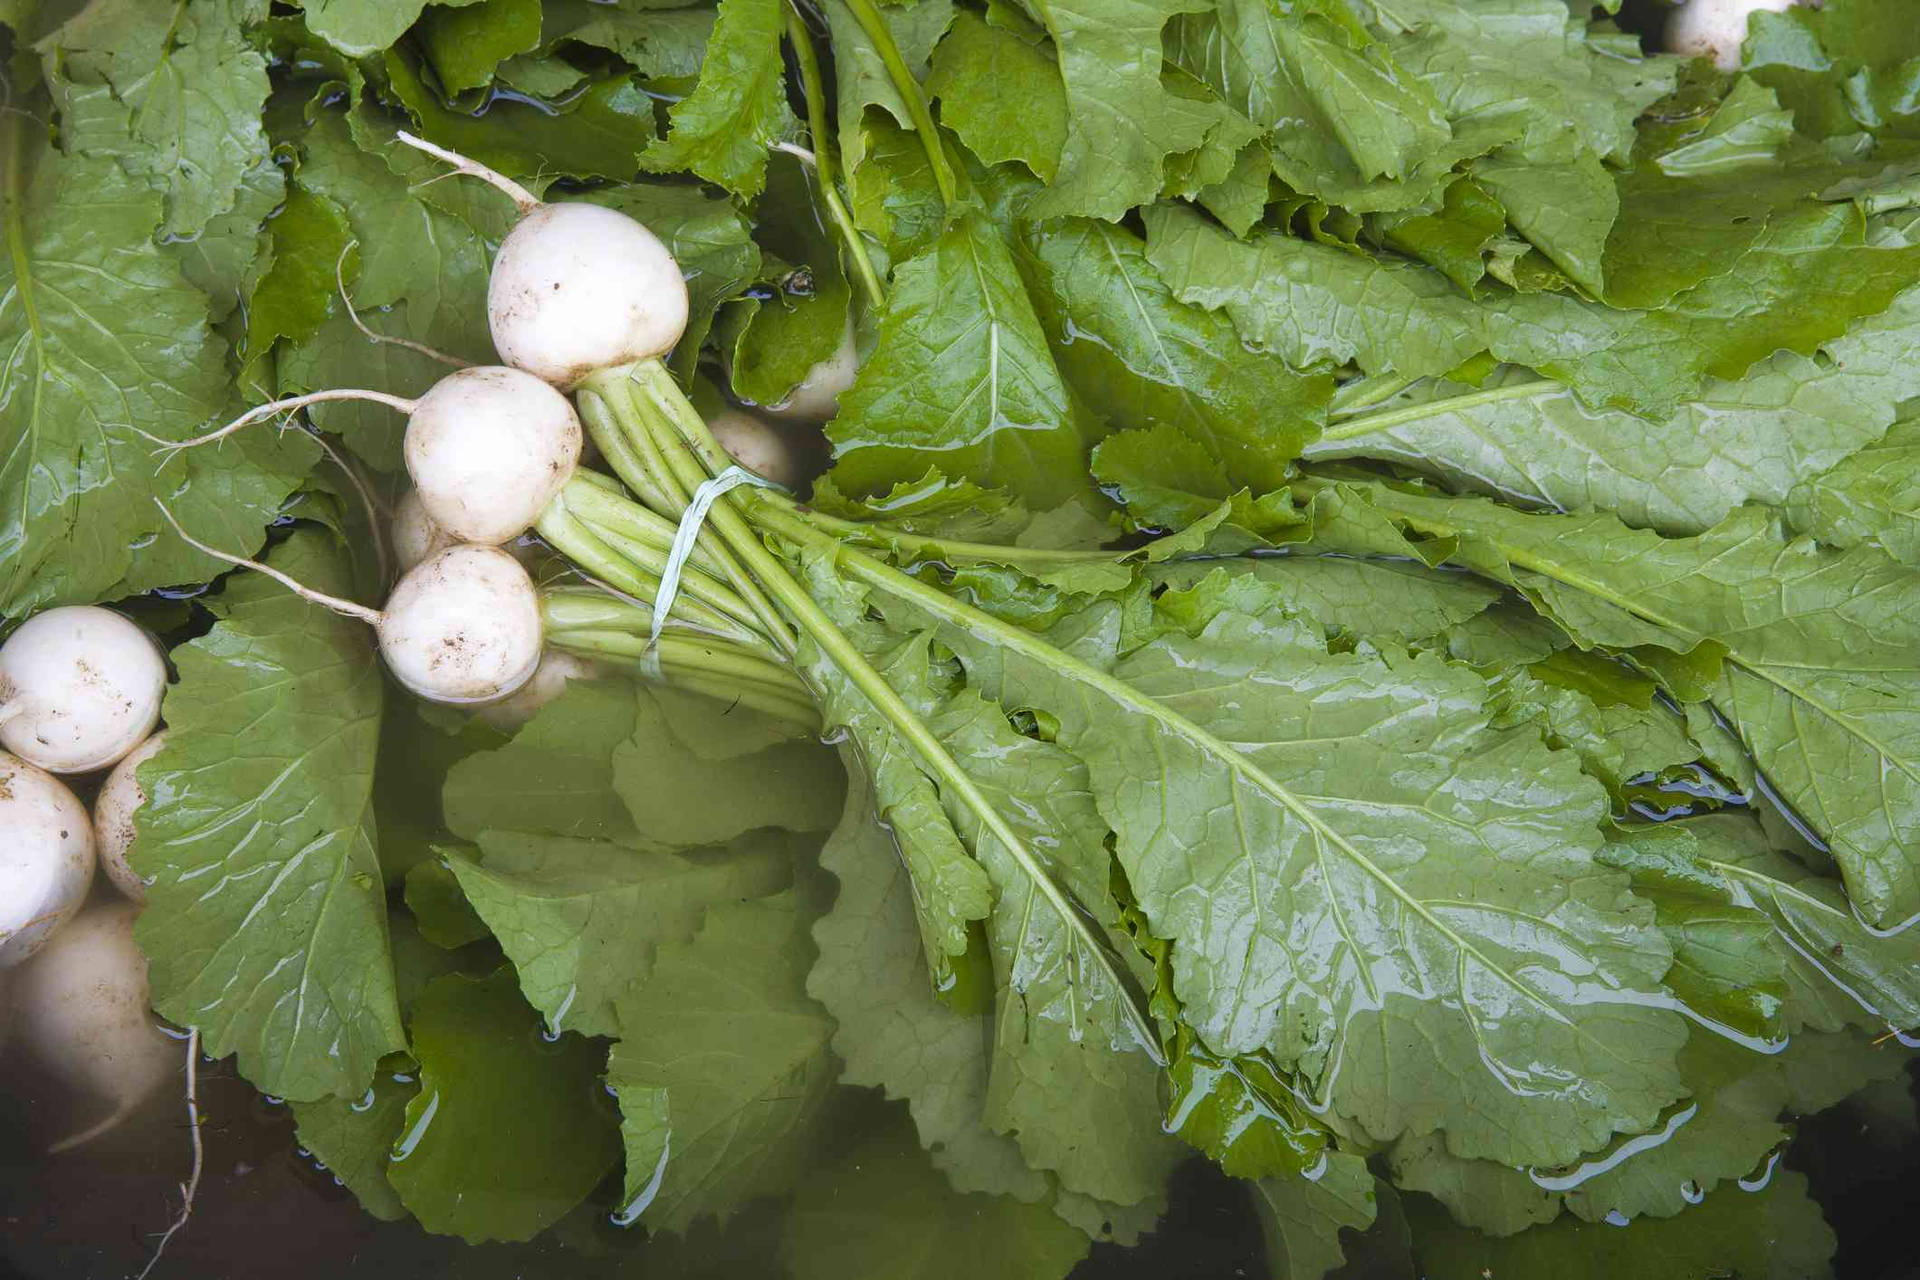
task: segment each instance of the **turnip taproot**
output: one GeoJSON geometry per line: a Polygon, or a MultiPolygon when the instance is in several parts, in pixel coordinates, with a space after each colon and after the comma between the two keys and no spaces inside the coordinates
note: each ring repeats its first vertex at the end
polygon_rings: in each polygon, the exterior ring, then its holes
{"type": "Polygon", "coordinates": [[[731,408],[713,415],[708,421],[708,427],[715,439],[735,462],[765,479],[789,489],[796,489],[808,480],[807,459],[802,448],[779,426],[743,409],[731,408]]]}
{"type": "Polygon", "coordinates": [[[93,827],[77,797],[56,777],[9,754],[0,751],[0,970],[17,965],[45,946],[80,907],[92,882],[95,863],[93,827]]]}
{"type": "Polygon", "coordinates": [[[140,907],[111,900],[84,911],[18,971],[14,987],[16,1031],[25,1050],[51,1072],[107,1110],[102,1118],[56,1144],[54,1151],[78,1146],[114,1128],[169,1079],[180,1063],[179,1046],[157,1028],[148,1009],[147,961],[134,939],[133,926],[140,907]]]}
{"type": "Polygon", "coordinates": [[[56,773],[82,773],[111,766],[146,738],[157,722],[168,673],[158,645],[139,626],[116,612],[95,606],[66,606],[43,611],[24,622],[0,648],[0,746],[33,764],[56,773]]]}
{"type": "Polygon", "coordinates": [[[146,882],[133,871],[128,862],[128,854],[136,835],[134,817],[147,798],[137,779],[137,768],[158,753],[165,743],[166,734],[162,731],[153,735],[120,762],[108,777],[94,800],[93,827],[96,853],[100,868],[123,895],[139,905],[146,901],[146,882]]]}

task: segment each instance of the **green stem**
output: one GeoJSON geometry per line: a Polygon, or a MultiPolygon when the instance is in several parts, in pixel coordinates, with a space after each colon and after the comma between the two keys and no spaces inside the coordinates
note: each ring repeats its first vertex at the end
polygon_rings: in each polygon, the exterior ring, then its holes
{"type": "Polygon", "coordinates": [[[813,149],[816,187],[843,241],[869,299],[877,307],[884,299],[884,291],[862,238],[837,190],[836,163],[828,120],[823,81],[811,33],[798,9],[790,2],[786,12],[786,30],[798,62],[813,149]]]}
{"type": "MultiPolygon", "coordinates": [[[[788,721],[815,735],[823,728],[819,709],[803,686],[784,681],[766,682],[713,670],[699,663],[689,665],[668,655],[664,636],[660,656],[660,683],[687,689],[726,703],[736,703],[788,721]]],[[[645,638],[618,631],[573,630],[548,636],[549,647],[623,666],[638,662],[646,648],[645,638]]]]}
{"type": "MultiPolygon", "coordinates": [[[[573,514],[601,528],[619,533],[630,541],[657,549],[664,555],[671,551],[677,532],[676,523],[630,499],[616,481],[582,469],[562,492],[565,504],[573,514]],[[593,478],[592,483],[579,483],[588,476],[593,478]]],[[[718,562],[697,544],[689,563],[711,572],[719,571],[718,562]]]]}
{"type": "MultiPolygon", "coordinates": [[[[1564,392],[1565,386],[1549,378],[1503,386],[1353,417],[1324,432],[1316,444],[1353,439],[1406,423],[1491,403],[1544,396],[1564,392]]],[[[1309,445],[1302,456],[1311,456],[1315,446],[1309,445]]]]}
{"type": "MultiPolygon", "coordinates": [[[[607,414],[590,427],[614,471],[638,494],[644,490],[658,495],[659,506],[676,518],[685,512],[692,489],[699,484],[683,485],[649,433],[635,394],[636,386],[643,388],[648,401],[673,405],[699,421],[699,416],[664,365],[655,359],[599,371],[589,377],[585,386],[603,399],[607,414]]],[[[785,620],[753,580],[732,558],[716,550],[713,555],[733,589],[754,613],[763,631],[784,651],[791,651],[793,637],[785,620]]]]}
{"type": "MultiPolygon", "coordinates": [[[[986,833],[1000,843],[1044,897],[1061,922],[1093,956],[1111,956],[1107,943],[1087,924],[1085,914],[1057,884],[1045,866],[961,766],[927,724],[874,667],[765,545],[728,494],[715,504],[709,516],[718,534],[817,646],[824,657],[848,679],[906,743],[944,790],[972,811],[986,833]]],[[[1118,965],[1113,970],[1118,989],[1129,994],[1121,1001],[1142,1048],[1164,1066],[1157,1033],[1135,999],[1118,965]]],[[[696,466],[695,456],[725,456],[697,416],[685,424],[688,433],[671,442],[696,466]]],[[[825,547],[841,548],[839,541],[824,533],[812,535],[825,547]]],[[[868,558],[847,548],[847,554],[868,558]]]]}
{"type": "MultiPolygon", "coordinates": [[[[570,514],[562,502],[555,500],[534,527],[547,542],[578,567],[617,590],[650,603],[659,587],[659,575],[608,543],[591,528],[570,514]]],[[[732,617],[698,598],[692,589],[699,580],[682,577],[689,586],[688,597],[675,602],[674,611],[687,622],[711,633],[750,642],[758,636],[752,614],[736,602],[735,609],[745,617],[732,617]]]]}
{"type": "Polygon", "coordinates": [[[958,201],[958,187],[922,89],[904,60],[881,13],[871,0],[846,0],[848,7],[879,54],[897,92],[905,104],[928,157],[935,180],[945,205],[951,207],[958,201]]]}
{"type": "Polygon", "coordinates": [[[1343,384],[1334,391],[1329,408],[1330,415],[1337,418],[1346,417],[1389,400],[1412,386],[1419,379],[1392,374],[1385,374],[1356,379],[1343,384]]]}
{"type": "Polygon", "coordinates": [[[948,539],[918,533],[885,523],[868,524],[836,517],[800,505],[776,492],[762,491],[764,508],[779,511],[787,520],[804,522],[823,532],[915,558],[940,561],[952,565],[979,562],[1010,565],[1048,567],[1073,564],[1116,563],[1135,553],[1094,550],[1031,548],[948,539]]]}
{"type": "MultiPolygon", "coordinates": [[[[577,631],[621,631],[644,638],[650,634],[654,615],[650,597],[614,595],[596,587],[559,585],[542,589],[541,597],[542,615],[547,634],[577,631]]],[[[701,638],[722,641],[776,662],[785,662],[784,656],[759,632],[737,628],[717,631],[692,618],[677,605],[665,625],[668,630],[701,638]]]]}
{"type": "Polygon", "coordinates": [[[614,398],[618,392],[617,386],[597,383],[591,377],[575,394],[581,417],[589,435],[617,476],[645,506],[658,512],[666,511],[676,513],[680,508],[661,487],[644,460],[635,454],[631,445],[618,427],[614,398]]]}

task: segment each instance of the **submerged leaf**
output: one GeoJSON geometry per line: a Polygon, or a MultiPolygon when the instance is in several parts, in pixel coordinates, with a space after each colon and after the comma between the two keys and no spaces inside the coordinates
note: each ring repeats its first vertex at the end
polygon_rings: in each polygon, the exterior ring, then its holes
{"type": "MultiPolygon", "coordinates": [[[[300,600],[263,576],[241,575],[216,599],[223,621],[173,654],[181,676],[163,704],[170,731],[164,749],[139,769],[148,802],[137,813],[138,836],[129,860],[152,885],[135,933],[149,956],[153,1004],[182,1026],[198,1026],[209,1055],[238,1054],[241,1070],[262,1091],[301,1101],[362,1095],[381,1056],[404,1047],[389,955],[384,887],[375,847],[371,793],[385,685],[366,625],[300,600]]],[[[302,529],[273,553],[275,567],[322,590],[342,588],[345,562],[318,530],[302,529]]]]}

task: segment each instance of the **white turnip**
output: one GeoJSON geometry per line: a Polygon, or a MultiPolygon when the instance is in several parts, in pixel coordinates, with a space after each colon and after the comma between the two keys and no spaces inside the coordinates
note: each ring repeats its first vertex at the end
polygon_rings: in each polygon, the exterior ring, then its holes
{"type": "Polygon", "coordinates": [[[562,651],[549,649],[543,656],[533,676],[518,690],[508,697],[481,709],[480,714],[488,723],[501,730],[511,732],[528,722],[543,708],[560,697],[570,680],[604,678],[614,673],[608,664],[562,651]]]}
{"type": "Polygon", "coordinates": [[[25,1051],[66,1084],[89,1096],[104,1116],[55,1145],[55,1151],[78,1146],[114,1128],[169,1079],[181,1062],[178,1044],[158,1030],[148,1010],[147,960],[133,938],[138,906],[111,900],[84,911],[17,972],[14,988],[16,1032],[25,1051]]]}
{"type": "Polygon", "coordinates": [[[92,882],[95,864],[93,827],[77,797],[58,778],[9,754],[0,751],[0,970],[17,965],[44,947],[80,908],[92,882]]]}
{"type": "Polygon", "coordinates": [[[585,202],[544,203],[517,183],[467,158],[402,132],[400,140],[504,191],[518,205],[522,218],[500,245],[489,282],[489,324],[496,350],[504,361],[563,388],[571,388],[596,371],[659,357],[672,350],[687,324],[689,301],[685,282],[670,250],[641,223],[615,210],[585,202]]]}
{"type": "Polygon", "coordinates": [[[28,762],[56,773],[82,773],[112,766],[148,736],[157,721],[168,674],[160,650],[144,630],[121,614],[95,606],[69,606],[47,610],[25,621],[0,648],[0,745],[28,762]]]}
{"type": "Polygon", "coordinates": [[[852,323],[848,320],[841,343],[831,356],[811,367],[803,381],[778,404],[761,406],[761,411],[784,421],[812,424],[824,423],[836,413],[840,395],[851,386],[858,372],[859,364],[852,323]]]}
{"type": "Polygon", "coordinates": [[[402,575],[430,556],[457,544],[456,540],[440,529],[427,514],[416,492],[410,489],[396,502],[390,525],[391,544],[399,569],[402,575]]]}
{"type": "Polygon", "coordinates": [[[527,570],[513,555],[495,546],[460,544],[438,552],[402,576],[382,611],[315,590],[268,565],[213,548],[187,534],[163,504],[162,513],[188,544],[227,563],[265,573],[308,601],[373,625],[387,668],[406,689],[429,701],[459,705],[485,704],[506,697],[530,679],[542,655],[544,629],[537,592],[527,570]]]}
{"type": "Polygon", "coordinates": [[[93,827],[96,854],[100,868],[123,895],[138,905],[146,902],[146,883],[129,867],[128,854],[136,835],[133,816],[145,804],[147,797],[137,778],[137,767],[158,753],[165,743],[165,731],[153,735],[120,762],[108,777],[94,800],[93,827]]]}
{"type": "Polygon", "coordinates": [[[530,528],[578,468],[584,436],[570,400],[541,379],[508,366],[472,366],[447,374],[416,400],[363,389],[338,389],[308,393],[258,405],[215,431],[184,441],[155,440],[168,452],[209,444],[273,415],[324,402],[358,400],[386,404],[409,416],[402,451],[423,512],[453,540],[494,545],[516,538],[530,528]]]}
{"type": "Polygon", "coordinates": [[[779,426],[745,410],[730,408],[713,415],[706,423],[714,438],[735,462],[765,479],[795,490],[808,480],[808,462],[804,449],[779,426]]]}
{"type": "Polygon", "coordinates": [[[1675,54],[1711,57],[1716,65],[1725,71],[1740,68],[1750,14],[1761,11],[1780,12],[1792,7],[1798,0],[1688,0],[1669,16],[1666,28],[1666,49],[1675,54]]]}

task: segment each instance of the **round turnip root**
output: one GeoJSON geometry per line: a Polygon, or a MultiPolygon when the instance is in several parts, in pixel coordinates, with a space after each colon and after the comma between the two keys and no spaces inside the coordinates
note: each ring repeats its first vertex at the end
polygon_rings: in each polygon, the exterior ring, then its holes
{"type": "Polygon", "coordinates": [[[395,678],[411,691],[432,701],[461,704],[489,703],[511,695],[530,679],[542,658],[543,626],[535,588],[524,567],[510,554],[498,548],[460,544],[429,558],[400,579],[376,625],[382,654],[395,678]]]}
{"type": "Polygon", "coordinates": [[[707,424],[716,441],[742,467],[788,489],[798,489],[808,478],[807,460],[802,449],[779,427],[743,409],[730,408],[713,415],[707,424]]]}
{"type": "Polygon", "coordinates": [[[543,656],[533,676],[517,691],[508,697],[483,708],[479,713],[488,723],[503,731],[512,732],[528,722],[543,708],[560,697],[570,680],[604,678],[614,673],[610,665],[550,648],[543,656]]]}
{"type": "Polygon", "coordinates": [[[139,765],[156,755],[166,743],[163,731],[151,736],[117,765],[102,786],[94,802],[93,824],[95,847],[100,869],[125,897],[137,904],[146,902],[146,883],[130,867],[127,856],[136,835],[134,816],[147,797],[136,776],[139,765]]]}
{"type": "Polygon", "coordinates": [[[114,1128],[169,1079],[180,1063],[179,1045],[157,1029],[148,1010],[147,962],[132,934],[139,908],[127,902],[102,903],[82,913],[16,974],[16,1033],[25,1049],[62,1080],[95,1098],[107,1108],[104,1117],[54,1146],[55,1151],[78,1146],[114,1128]]]}
{"type": "Polygon", "coordinates": [[[836,413],[840,396],[853,382],[858,372],[859,364],[852,323],[849,319],[839,346],[830,357],[812,366],[801,383],[780,404],[760,406],[763,412],[784,421],[812,424],[824,423],[836,413]]]}
{"type": "Polygon", "coordinates": [[[386,609],[378,610],[310,588],[271,566],[213,548],[187,534],[164,505],[156,502],[171,525],[187,544],[228,563],[265,573],[308,601],[373,625],[383,658],[394,677],[410,691],[430,701],[467,706],[496,701],[514,692],[532,676],[543,650],[543,624],[536,588],[522,563],[500,547],[460,544],[437,553],[404,574],[389,596],[386,609]]]}
{"type": "Polygon", "coordinates": [[[1780,12],[1792,7],[1799,0],[1688,0],[1669,15],[1666,30],[1666,47],[1669,52],[1690,56],[1711,56],[1716,66],[1724,70],[1738,70],[1742,61],[1742,46],[1746,37],[1750,14],[1762,11],[1780,12]]]}
{"type": "Polygon", "coordinates": [[[514,200],[522,215],[495,257],[488,293],[489,325],[496,349],[503,360],[562,388],[571,388],[598,370],[660,357],[674,348],[687,324],[689,303],[685,281],[671,252],[641,223],[611,208],[580,202],[545,204],[524,187],[472,160],[403,132],[398,139],[449,164],[454,170],[489,182],[514,200]]]}
{"type": "Polygon", "coordinates": [[[355,388],[308,393],[256,406],[215,431],[184,441],[155,440],[169,453],[214,442],[274,414],[328,401],[368,401],[384,404],[409,415],[402,451],[423,512],[453,540],[494,545],[516,538],[530,528],[578,468],[585,434],[568,398],[538,378],[508,366],[472,366],[447,375],[416,400],[355,388]]]}
{"type": "Polygon", "coordinates": [[[148,736],[157,721],[168,674],[160,650],[144,630],[121,614],[95,606],[69,606],[47,610],[25,621],[0,648],[0,745],[28,762],[56,773],[81,773],[112,766],[148,736]]]}
{"type": "Polygon", "coordinates": [[[570,401],[545,382],[516,368],[484,366],[457,371],[440,380],[416,403],[404,440],[405,461],[423,511],[441,531],[456,541],[496,545],[517,537],[531,527],[573,474],[579,462],[584,434],[570,401]]]}
{"type": "Polygon", "coordinates": [[[42,949],[77,912],[92,882],[95,864],[94,831],[83,806],[65,784],[50,773],[0,751],[0,970],[15,966],[42,949]]]}

